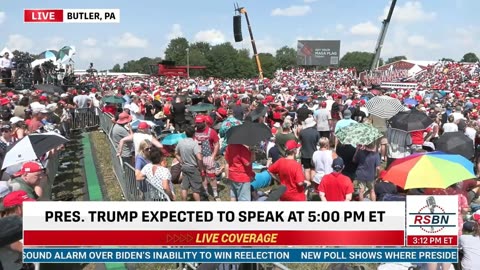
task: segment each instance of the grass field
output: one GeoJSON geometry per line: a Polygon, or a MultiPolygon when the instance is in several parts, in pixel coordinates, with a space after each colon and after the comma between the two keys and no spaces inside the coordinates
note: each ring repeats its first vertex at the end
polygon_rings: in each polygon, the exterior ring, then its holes
{"type": "MultiPolygon", "coordinates": [[[[105,134],[101,132],[93,132],[91,135],[92,144],[95,149],[94,154],[95,152],[97,163],[97,170],[99,170],[100,178],[103,178],[104,185],[106,194],[103,194],[111,201],[120,201],[124,200],[120,186],[113,172],[109,144],[105,134]]],[[[292,270],[325,270],[344,269],[342,268],[334,268],[334,265],[324,264],[301,264],[298,263],[294,264],[283,264],[292,270]]],[[[164,270],[177,269],[174,264],[132,264],[127,267],[132,270],[164,270]]],[[[218,186],[221,201],[230,201],[229,192],[229,188],[223,180],[218,186]]],[[[375,264],[364,264],[365,270],[373,270],[377,268],[375,264]]],[[[175,192],[179,199],[180,193],[180,186],[175,184],[175,192]]],[[[275,268],[271,265],[264,265],[270,270],[277,270],[280,268],[275,268]]],[[[83,268],[86,270],[91,270],[92,268],[83,268]]],[[[91,267],[91,265],[86,266],[91,267]]]]}

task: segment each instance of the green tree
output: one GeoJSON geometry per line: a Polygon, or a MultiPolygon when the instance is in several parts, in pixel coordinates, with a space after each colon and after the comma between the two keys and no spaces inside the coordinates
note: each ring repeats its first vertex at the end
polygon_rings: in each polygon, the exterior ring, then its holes
{"type": "Polygon", "coordinates": [[[447,62],[456,62],[456,61],[450,58],[442,58],[438,61],[447,62]]]}
{"type": "Polygon", "coordinates": [[[122,67],[121,72],[136,72],[144,74],[151,74],[152,72],[152,65],[155,65],[162,60],[158,57],[155,58],[143,57],[138,60],[131,60],[123,64],[123,69],[122,67]]]}
{"type": "Polygon", "coordinates": [[[405,56],[393,56],[395,57],[388,58],[388,59],[385,64],[388,64],[402,60],[407,60],[407,57],[405,56]]]}
{"type": "Polygon", "coordinates": [[[111,70],[113,72],[121,72],[121,68],[120,64],[116,63],[118,64],[115,64],[111,70]]]}
{"type": "Polygon", "coordinates": [[[283,46],[283,47],[277,50],[275,56],[276,61],[277,65],[277,68],[282,69],[288,69],[293,67],[296,66],[296,53],[295,49],[287,46],[283,46]]]}
{"type": "Polygon", "coordinates": [[[168,60],[175,61],[176,66],[177,65],[186,65],[186,60],[187,48],[189,48],[189,43],[187,39],[182,37],[172,39],[169,44],[165,51],[165,59],[168,60]]]}
{"type": "MultiPolygon", "coordinates": [[[[340,67],[349,68],[355,67],[358,73],[367,70],[369,70],[374,56],[374,54],[369,52],[363,52],[356,51],[352,52],[349,52],[344,55],[340,60],[340,67]]],[[[383,65],[382,61],[381,60],[379,66],[383,65]]]]}
{"type": "Polygon", "coordinates": [[[211,45],[209,43],[205,42],[197,42],[190,45],[190,50],[196,50],[200,52],[200,53],[206,57],[207,56],[211,49],[211,45]]]}
{"type": "MultiPolygon", "coordinates": [[[[206,66],[210,63],[209,62],[207,58],[207,55],[202,52],[198,47],[191,47],[189,53],[189,65],[192,66],[206,66]]],[[[191,69],[190,72],[190,76],[204,76],[206,75],[205,70],[199,70],[191,69]]]]}
{"type": "Polygon", "coordinates": [[[252,78],[258,76],[258,72],[256,66],[256,64],[251,60],[250,53],[248,49],[240,49],[238,50],[237,50],[236,71],[238,79],[239,78],[252,78]]]}
{"type": "Polygon", "coordinates": [[[207,57],[209,62],[207,66],[207,74],[210,76],[214,76],[224,78],[238,78],[237,68],[236,70],[237,51],[230,42],[226,42],[212,47],[207,57]]]}
{"type": "Polygon", "coordinates": [[[471,52],[467,53],[463,56],[463,57],[460,62],[465,62],[474,63],[479,61],[479,59],[476,55],[475,53],[471,52]]]}
{"type": "MultiPolygon", "coordinates": [[[[264,77],[269,78],[273,78],[274,73],[276,70],[276,63],[275,58],[272,54],[268,53],[259,53],[259,57],[262,68],[263,74],[264,77]]],[[[253,60],[256,67],[256,61],[254,56],[253,60]]]]}

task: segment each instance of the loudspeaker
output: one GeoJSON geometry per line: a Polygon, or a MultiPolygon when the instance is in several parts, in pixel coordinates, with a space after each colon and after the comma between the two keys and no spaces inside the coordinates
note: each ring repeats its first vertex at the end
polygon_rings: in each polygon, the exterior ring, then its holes
{"type": "Polygon", "coordinates": [[[235,42],[239,42],[243,41],[243,39],[241,29],[241,15],[237,15],[233,16],[233,24],[234,38],[235,42]]]}

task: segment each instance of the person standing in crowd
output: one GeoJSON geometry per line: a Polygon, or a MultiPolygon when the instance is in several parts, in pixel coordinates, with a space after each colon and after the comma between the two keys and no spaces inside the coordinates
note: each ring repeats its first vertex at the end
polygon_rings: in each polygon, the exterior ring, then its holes
{"type": "MultiPolygon", "coordinates": [[[[14,270],[31,269],[26,267],[31,265],[27,264],[22,264],[22,260],[23,244],[21,241],[16,241],[7,246],[0,246],[0,269],[14,270]]],[[[14,216],[23,217],[23,202],[28,201],[35,201],[34,199],[30,198],[26,192],[22,190],[11,192],[4,197],[1,207],[0,214],[0,218],[4,218],[14,216]]]]}
{"type": "Polygon", "coordinates": [[[332,123],[332,117],[329,110],[327,108],[327,103],[323,100],[320,105],[320,108],[314,112],[314,117],[317,123],[317,130],[319,133],[320,137],[323,137],[330,138],[330,127],[332,123]]]}
{"type": "Polygon", "coordinates": [[[143,114],[142,113],[142,107],[140,97],[136,96],[133,96],[130,105],[130,113],[132,117],[132,121],[139,120],[143,120],[144,118],[143,114]]]}
{"type": "Polygon", "coordinates": [[[344,167],[344,163],[342,158],[338,157],[333,160],[332,165],[333,172],[330,173],[324,176],[318,187],[318,191],[321,201],[351,201],[353,192],[354,191],[352,182],[350,178],[342,174],[342,171],[344,167]]]}
{"type": "Polygon", "coordinates": [[[361,147],[357,147],[357,150],[353,159],[358,165],[356,172],[356,179],[354,183],[356,189],[365,188],[365,194],[359,194],[359,200],[364,200],[366,194],[369,194],[369,200],[376,201],[376,196],[375,192],[374,187],[376,176],[380,169],[381,162],[379,153],[375,149],[375,142],[370,145],[361,147]]]}
{"type": "Polygon", "coordinates": [[[286,143],[290,140],[294,140],[296,141],[297,139],[291,128],[292,126],[292,122],[287,120],[283,122],[282,126],[282,130],[275,135],[275,140],[281,155],[281,156],[285,157],[286,155],[286,143]]]}
{"type": "Polygon", "coordinates": [[[15,174],[13,179],[9,183],[10,187],[12,191],[16,191],[21,190],[25,191],[29,198],[37,200],[42,196],[43,191],[41,187],[40,188],[41,181],[45,176],[45,170],[41,164],[37,162],[31,161],[23,164],[20,171],[16,174],[15,174]]]}
{"type": "Polygon", "coordinates": [[[343,115],[343,119],[340,120],[336,123],[334,131],[335,133],[340,129],[348,126],[352,124],[359,123],[355,120],[351,119],[352,117],[352,112],[348,109],[344,111],[343,115]]]}
{"type": "Polygon", "coordinates": [[[193,194],[193,198],[196,202],[201,200],[200,193],[204,192],[202,184],[202,179],[205,175],[205,170],[203,164],[203,159],[200,145],[194,140],[195,130],[192,126],[187,126],[185,130],[186,138],[180,141],[177,145],[175,151],[175,155],[181,166],[181,171],[183,175],[183,179],[181,185],[181,194],[183,202],[187,200],[188,190],[191,189],[193,194]]]}
{"type": "MultiPolygon", "coordinates": [[[[132,129],[127,129],[127,125],[131,122],[132,118],[128,113],[122,112],[118,117],[118,119],[113,126],[111,130],[111,134],[110,135],[115,148],[119,148],[120,141],[124,138],[132,134],[132,129]]],[[[126,142],[124,147],[122,147],[121,155],[120,156],[123,162],[125,162],[128,164],[133,165],[132,154],[134,152],[133,145],[133,141],[128,141],[130,142],[126,142]]]]}
{"type": "Polygon", "coordinates": [[[174,187],[172,181],[172,176],[169,169],[166,166],[166,161],[161,152],[158,148],[151,147],[148,151],[149,151],[148,158],[149,156],[150,163],[146,164],[140,171],[140,173],[136,174],[136,179],[141,181],[145,180],[155,188],[147,191],[150,192],[151,198],[158,198],[158,193],[155,189],[163,191],[168,197],[171,201],[175,201],[174,187]]]}
{"type": "Polygon", "coordinates": [[[313,115],[313,113],[309,108],[306,103],[300,106],[300,107],[297,111],[297,116],[298,124],[303,124],[306,119],[311,115],[313,115]]]}
{"type": "Polygon", "coordinates": [[[313,117],[309,117],[304,120],[304,129],[300,131],[299,135],[299,139],[301,146],[300,150],[301,158],[301,162],[304,169],[304,173],[307,181],[311,182],[315,173],[315,167],[312,162],[312,157],[317,148],[318,143],[320,139],[320,136],[316,128],[316,123],[313,117]]]}
{"type": "Polygon", "coordinates": [[[453,132],[457,132],[458,131],[458,127],[456,123],[454,122],[455,120],[455,118],[453,114],[451,114],[448,118],[448,122],[444,124],[443,123],[442,130],[443,128],[443,133],[453,132]]]}
{"type": "Polygon", "coordinates": [[[142,141],[147,140],[154,146],[159,148],[163,148],[163,146],[150,132],[150,126],[145,122],[140,122],[137,128],[137,132],[133,133],[131,133],[126,137],[120,140],[119,145],[117,151],[117,156],[121,156],[123,149],[125,143],[133,141],[135,155],[137,155],[139,151],[140,144],[142,141]]]}
{"type": "Polygon", "coordinates": [[[77,109],[82,109],[91,108],[93,104],[91,98],[87,95],[85,91],[82,91],[80,95],[78,95],[73,98],[73,102],[75,103],[77,109]]]}
{"type": "Polygon", "coordinates": [[[330,142],[328,138],[322,137],[319,142],[320,149],[313,153],[312,161],[314,168],[314,174],[313,178],[314,188],[316,189],[321,182],[324,176],[331,173],[333,171],[332,166],[333,161],[337,156],[335,152],[330,149],[330,142]]]}
{"type": "Polygon", "coordinates": [[[177,97],[174,101],[176,102],[171,105],[171,113],[173,117],[173,123],[176,131],[179,132],[183,132],[185,129],[186,124],[186,120],[185,116],[187,111],[186,107],[181,97],[177,97]]]}
{"type": "Polygon", "coordinates": [[[230,180],[230,193],[231,201],[251,201],[251,188],[250,183],[255,178],[255,174],[252,168],[252,164],[255,159],[255,153],[245,146],[240,144],[231,144],[227,146],[225,154],[225,159],[227,163],[224,170],[227,172],[226,178],[230,180]]]}
{"type": "Polygon", "coordinates": [[[281,185],[286,186],[286,192],[281,196],[280,201],[306,201],[305,186],[308,186],[309,182],[306,181],[301,164],[295,160],[296,153],[300,145],[294,140],[290,140],[285,143],[286,157],[281,158],[276,162],[269,167],[268,170],[274,179],[278,179],[281,185]]]}
{"type": "MultiPolygon", "coordinates": [[[[459,241],[459,246],[462,250],[463,256],[460,263],[462,267],[462,270],[475,270],[480,269],[480,210],[477,210],[472,216],[474,223],[473,235],[464,235],[460,236],[459,241]]],[[[443,269],[448,269],[447,267],[443,269]]]]}
{"type": "Polygon", "coordinates": [[[207,126],[206,119],[204,115],[197,115],[195,118],[196,131],[195,134],[195,139],[198,143],[200,145],[203,159],[203,163],[205,170],[205,175],[204,179],[203,184],[205,191],[208,191],[208,183],[210,183],[212,188],[213,194],[214,199],[218,201],[220,200],[218,193],[216,177],[215,172],[215,163],[216,157],[219,152],[219,138],[217,132],[211,128],[207,126]]]}
{"type": "Polygon", "coordinates": [[[12,61],[9,56],[10,56],[8,52],[5,52],[3,56],[0,60],[0,68],[1,76],[3,80],[5,83],[6,87],[12,87],[12,82],[11,84],[12,78],[12,71],[13,65],[12,61]]]}

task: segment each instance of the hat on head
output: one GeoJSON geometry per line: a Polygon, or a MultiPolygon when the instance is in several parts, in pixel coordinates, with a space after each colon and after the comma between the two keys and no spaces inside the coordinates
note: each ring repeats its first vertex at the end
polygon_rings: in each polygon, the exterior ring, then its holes
{"type": "Polygon", "coordinates": [[[18,175],[22,175],[28,173],[32,173],[39,172],[44,170],[43,166],[38,162],[32,161],[30,161],[23,164],[20,171],[16,174],[18,175]]]}
{"type": "Polygon", "coordinates": [[[316,126],[316,122],[315,121],[312,117],[308,117],[305,121],[304,127],[306,128],[310,128],[316,126]]]}
{"type": "Polygon", "coordinates": [[[195,118],[195,123],[204,123],[206,120],[204,116],[202,115],[197,115],[195,118]]]}
{"type": "Polygon", "coordinates": [[[28,194],[23,190],[17,190],[19,191],[14,191],[5,196],[3,200],[3,205],[5,208],[14,207],[12,206],[22,205],[23,202],[28,201],[36,201],[33,199],[28,197],[28,194]]]}
{"type": "Polygon", "coordinates": [[[286,142],[285,145],[286,150],[293,150],[298,148],[302,146],[294,140],[290,140],[286,142]]]}
{"type": "Polygon", "coordinates": [[[474,220],[478,222],[480,222],[480,210],[478,210],[474,213],[473,214],[472,216],[473,220],[474,220]]]}
{"type": "Polygon", "coordinates": [[[138,129],[149,129],[150,127],[148,123],[146,122],[140,122],[138,126],[138,129]]]}
{"type": "Polygon", "coordinates": [[[129,114],[125,112],[123,112],[119,114],[118,119],[116,122],[116,123],[121,125],[126,124],[130,122],[131,122],[132,118],[133,117],[129,114]]]}
{"type": "Polygon", "coordinates": [[[25,119],[15,116],[11,118],[10,121],[11,124],[15,124],[21,121],[25,121],[23,120],[25,119]]]}
{"type": "Polygon", "coordinates": [[[219,108],[217,111],[220,115],[224,117],[227,116],[227,110],[224,108],[219,108]]]}
{"type": "Polygon", "coordinates": [[[350,109],[348,109],[344,111],[343,116],[344,118],[349,119],[351,118],[352,114],[350,109]]]}
{"type": "Polygon", "coordinates": [[[337,172],[341,171],[344,167],[344,162],[342,158],[340,157],[338,157],[333,160],[332,165],[333,170],[337,172]]]}

